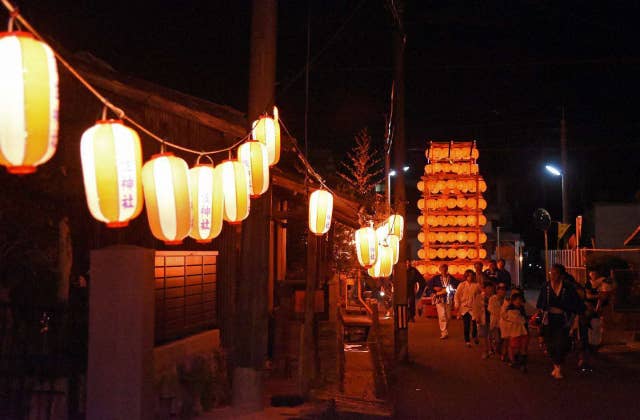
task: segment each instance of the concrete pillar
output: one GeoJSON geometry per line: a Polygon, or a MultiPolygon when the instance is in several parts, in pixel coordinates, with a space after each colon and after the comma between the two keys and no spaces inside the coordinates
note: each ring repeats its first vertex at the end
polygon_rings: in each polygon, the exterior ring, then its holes
{"type": "Polygon", "coordinates": [[[91,252],[89,323],[89,343],[87,393],[87,418],[94,420],[121,420],[150,419],[154,418],[153,391],[154,302],[154,250],[128,246],[115,246],[91,252]]]}

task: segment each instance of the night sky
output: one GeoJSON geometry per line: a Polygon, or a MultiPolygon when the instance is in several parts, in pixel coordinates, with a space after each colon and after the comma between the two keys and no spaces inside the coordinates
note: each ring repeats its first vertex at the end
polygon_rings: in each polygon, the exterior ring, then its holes
{"type": "MultiPolygon", "coordinates": [[[[536,241],[530,222],[534,208],[547,207],[555,219],[560,218],[560,182],[543,172],[544,162],[559,162],[559,121],[563,106],[567,117],[570,168],[569,182],[573,216],[582,212],[594,201],[633,201],[640,188],[640,117],[640,52],[637,19],[640,14],[640,2],[514,0],[510,1],[477,0],[423,1],[406,1],[406,125],[413,177],[419,176],[426,161],[423,153],[427,140],[477,140],[481,152],[480,167],[490,186],[500,181],[504,187],[503,226],[524,234],[526,242],[536,241]]],[[[244,111],[247,100],[250,13],[251,1],[137,1],[120,2],[16,0],[24,15],[47,36],[70,52],[87,51],[111,64],[116,70],[244,111]]],[[[377,143],[381,144],[391,82],[392,53],[391,46],[392,20],[383,0],[311,1],[311,56],[315,58],[310,75],[309,144],[313,157],[328,149],[339,162],[350,147],[354,133],[367,126],[377,143]]],[[[279,5],[277,99],[284,120],[298,138],[303,137],[304,81],[308,1],[281,0],[279,5]]],[[[489,206],[498,206],[496,191],[488,193],[489,206]]],[[[317,158],[311,162],[323,173],[323,161],[317,158]]],[[[415,190],[414,179],[408,185],[410,192],[415,190]]]]}

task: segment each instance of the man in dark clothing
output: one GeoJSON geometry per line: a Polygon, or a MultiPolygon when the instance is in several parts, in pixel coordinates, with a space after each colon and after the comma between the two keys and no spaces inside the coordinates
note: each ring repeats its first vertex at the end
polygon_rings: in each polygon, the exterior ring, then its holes
{"type": "Polygon", "coordinates": [[[426,282],[420,273],[412,264],[412,260],[408,259],[406,260],[407,272],[407,287],[408,309],[408,317],[409,321],[415,322],[416,308],[416,300],[420,298],[426,286],[426,282]],[[416,285],[418,285],[418,290],[416,293],[416,285]]]}
{"type": "Polygon", "coordinates": [[[511,289],[511,282],[512,282],[510,273],[505,268],[505,260],[501,257],[497,262],[497,283],[505,283],[507,290],[511,289]]]}
{"type": "Polygon", "coordinates": [[[495,260],[491,260],[489,264],[489,267],[484,273],[488,279],[489,279],[495,284],[499,283],[498,278],[498,272],[497,265],[495,260]]]}

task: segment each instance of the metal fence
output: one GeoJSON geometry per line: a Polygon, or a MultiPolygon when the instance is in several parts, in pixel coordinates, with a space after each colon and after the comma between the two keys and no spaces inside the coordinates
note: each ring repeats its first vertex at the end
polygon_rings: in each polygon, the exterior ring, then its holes
{"type": "Polygon", "coordinates": [[[155,261],[155,341],[157,345],[181,338],[200,332],[218,327],[217,294],[217,267],[216,263],[218,252],[214,251],[197,252],[185,251],[157,251],[155,261]]]}

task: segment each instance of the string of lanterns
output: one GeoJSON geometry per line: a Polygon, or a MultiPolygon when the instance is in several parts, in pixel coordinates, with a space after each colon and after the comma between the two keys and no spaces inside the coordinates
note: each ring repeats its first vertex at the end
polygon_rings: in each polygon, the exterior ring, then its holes
{"type": "MultiPolygon", "coordinates": [[[[199,242],[209,242],[221,233],[223,221],[233,224],[240,223],[249,216],[250,200],[265,193],[269,186],[269,167],[279,163],[281,145],[279,112],[275,106],[272,117],[266,114],[253,122],[250,133],[230,147],[205,152],[193,150],[168,142],[125,114],[123,110],[112,104],[59,54],[44,42],[39,34],[8,0],[0,0],[10,13],[8,32],[0,34],[0,114],[0,163],[12,174],[27,174],[35,172],[37,166],[47,162],[54,155],[57,146],[59,105],[57,60],[105,106],[102,119],[82,134],[80,152],[87,207],[94,218],[112,228],[124,227],[140,214],[144,202],[152,235],[170,245],[180,244],[188,235],[199,242]],[[140,138],[133,128],[126,126],[125,121],[162,144],[160,152],[143,165],[140,138]],[[165,151],[166,146],[199,156],[196,164],[191,170],[183,159],[165,151]],[[210,155],[227,151],[230,158],[215,167],[210,155]],[[29,32],[13,30],[13,24],[20,22],[29,32]],[[115,113],[119,119],[106,119],[107,108],[115,113]],[[200,164],[201,157],[209,158],[210,164],[200,164]],[[237,146],[237,159],[232,159],[231,152],[237,146]]],[[[315,170],[298,154],[308,171],[319,180],[322,188],[312,193],[309,198],[309,228],[315,234],[323,235],[330,229],[333,204],[333,196],[315,170]]]]}
{"type": "Polygon", "coordinates": [[[374,229],[373,225],[360,228],[355,232],[354,241],[358,261],[361,266],[366,269],[368,274],[374,278],[383,278],[391,276],[393,271],[393,266],[398,263],[400,242],[403,238],[404,230],[404,218],[398,214],[391,214],[379,227],[374,229]]]}

